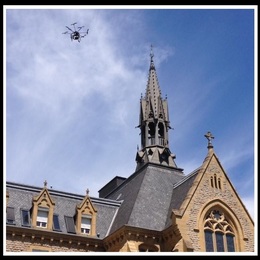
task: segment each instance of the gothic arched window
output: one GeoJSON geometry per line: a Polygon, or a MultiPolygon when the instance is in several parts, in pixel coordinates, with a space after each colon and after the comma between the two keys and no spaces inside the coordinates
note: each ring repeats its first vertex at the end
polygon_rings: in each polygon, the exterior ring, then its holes
{"type": "Polygon", "coordinates": [[[165,145],[164,142],[164,127],[163,123],[160,122],[158,125],[158,130],[159,144],[160,145],[164,146],[165,145]]]}
{"type": "Polygon", "coordinates": [[[139,246],[139,252],[158,252],[158,248],[154,245],[149,245],[144,243],[140,245],[139,246]]]}
{"type": "Polygon", "coordinates": [[[205,220],[204,225],[205,247],[206,251],[209,252],[235,252],[235,235],[233,231],[233,229],[229,222],[225,217],[224,213],[218,210],[213,210],[211,211],[210,211],[205,220]]]}
{"type": "Polygon", "coordinates": [[[151,121],[148,125],[149,129],[148,127],[148,133],[149,145],[154,145],[155,143],[155,124],[152,122],[151,121]]]}

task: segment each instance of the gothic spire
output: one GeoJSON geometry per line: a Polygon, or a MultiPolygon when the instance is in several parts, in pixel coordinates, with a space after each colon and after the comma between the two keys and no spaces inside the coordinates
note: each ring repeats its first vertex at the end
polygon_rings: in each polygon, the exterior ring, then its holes
{"type": "Polygon", "coordinates": [[[161,92],[157,75],[153,59],[154,56],[152,48],[152,44],[151,46],[151,50],[150,55],[151,60],[150,61],[150,66],[146,91],[145,99],[149,102],[149,106],[146,107],[146,116],[153,116],[154,118],[158,118],[160,114],[162,117],[164,113],[162,105],[164,105],[163,104],[161,96],[161,92]]]}
{"type": "Polygon", "coordinates": [[[169,120],[168,107],[168,103],[167,98],[162,100],[161,92],[157,75],[154,62],[154,55],[152,46],[151,45],[150,60],[150,65],[147,83],[145,97],[141,96],[140,103],[140,110],[139,125],[141,132],[141,150],[138,150],[136,160],[138,164],[137,167],[140,167],[143,163],[148,162],[167,165],[168,166],[177,167],[174,161],[175,156],[170,152],[169,145],[169,138],[168,133],[169,129],[171,129],[169,120]]]}
{"type": "Polygon", "coordinates": [[[153,47],[151,44],[150,59],[151,57],[150,62],[150,70],[154,69],[155,71],[155,68],[153,60],[154,55],[153,52],[153,47]]]}

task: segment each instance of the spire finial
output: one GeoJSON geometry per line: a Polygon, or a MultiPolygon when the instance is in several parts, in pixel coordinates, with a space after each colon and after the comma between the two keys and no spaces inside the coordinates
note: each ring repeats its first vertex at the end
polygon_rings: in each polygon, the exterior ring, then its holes
{"type": "Polygon", "coordinates": [[[150,52],[151,62],[153,62],[153,56],[154,58],[153,49],[153,45],[151,43],[151,51],[150,52]]]}
{"type": "Polygon", "coordinates": [[[208,148],[213,148],[213,146],[211,140],[215,138],[214,137],[210,131],[208,131],[204,136],[207,138],[208,142],[208,148]]]}
{"type": "Polygon", "coordinates": [[[47,181],[45,179],[44,183],[44,187],[47,187],[47,181]]]}
{"type": "Polygon", "coordinates": [[[150,70],[155,70],[154,62],[153,59],[154,55],[153,50],[153,46],[151,43],[150,59],[151,57],[150,64],[150,70]]]}
{"type": "Polygon", "coordinates": [[[89,189],[87,187],[86,191],[86,195],[89,195],[89,189]]]}

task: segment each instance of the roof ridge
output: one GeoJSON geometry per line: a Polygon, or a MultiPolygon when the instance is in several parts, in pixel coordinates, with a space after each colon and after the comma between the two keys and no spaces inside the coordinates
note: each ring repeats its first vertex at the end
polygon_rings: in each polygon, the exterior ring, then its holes
{"type": "Polygon", "coordinates": [[[194,176],[201,168],[201,166],[198,167],[198,168],[193,171],[189,174],[185,176],[185,177],[178,182],[173,185],[173,189],[174,189],[182,184],[190,178],[194,176]]]}

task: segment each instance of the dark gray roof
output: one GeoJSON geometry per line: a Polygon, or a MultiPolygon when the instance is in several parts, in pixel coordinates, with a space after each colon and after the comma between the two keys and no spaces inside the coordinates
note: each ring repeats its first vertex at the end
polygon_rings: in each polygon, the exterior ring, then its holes
{"type": "MultiPolygon", "coordinates": [[[[32,202],[33,196],[37,196],[41,192],[43,188],[20,184],[16,183],[8,182],[6,184],[6,190],[9,194],[8,207],[13,207],[15,215],[15,226],[22,226],[21,219],[21,209],[30,210],[32,207],[32,202]]],[[[59,215],[59,220],[61,232],[67,233],[64,216],[69,216],[73,217],[76,212],[76,205],[80,204],[85,197],[85,196],[77,194],[63,192],[55,190],[48,189],[49,194],[55,203],[54,213],[59,215]]],[[[96,232],[100,234],[101,239],[105,237],[108,233],[112,222],[121,204],[120,202],[107,199],[96,198],[90,197],[91,200],[94,206],[97,211],[97,215],[96,232]]]]}
{"type": "Polygon", "coordinates": [[[99,197],[102,198],[106,197],[110,192],[116,188],[126,180],[126,178],[124,178],[126,177],[116,176],[98,191],[99,193],[99,197]]]}
{"type": "Polygon", "coordinates": [[[168,217],[169,207],[171,204],[172,194],[174,185],[185,177],[181,171],[171,167],[164,167],[160,165],[148,163],[141,169],[132,175],[126,180],[113,192],[107,197],[116,200],[124,200],[119,210],[111,229],[111,233],[126,224],[132,226],[154,230],[160,231],[165,228],[166,218],[168,217]]]}
{"type": "Polygon", "coordinates": [[[200,169],[201,168],[199,168],[194,171],[186,176],[181,180],[174,185],[172,194],[171,201],[169,208],[168,216],[166,220],[166,226],[165,224],[166,229],[168,227],[172,224],[172,221],[170,217],[172,212],[172,209],[179,209],[186,196],[196,177],[200,169]]]}
{"type": "MultiPolygon", "coordinates": [[[[144,167],[135,172],[105,198],[98,198],[90,197],[91,200],[98,213],[97,218],[96,232],[100,234],[100,240],[125,225],[160,231],[171,225],[171,220],[170,216],[173,209],[179,209],[188,192],[199,170],[199,168],[186,177],[180,169],[151,163],[147,163],[144,167]]],[[[6,182],[6,189],[9,194],[8,207],[13,207],[15,211],[15,222],[16,226],[22,226],[21,219],[21,209],[31,210],[32,206],[32,201],[33,197],[39,195],[43,188],[8,182],[6,182]]],[[[49,189],[47,189],[50,195],[55,204],[54,213],[59,215],[59,220],[61,232],[67,233],[64,216],[74,217],[76,210],[76,206],[80,204],[86,196],[49,189]]]]}

